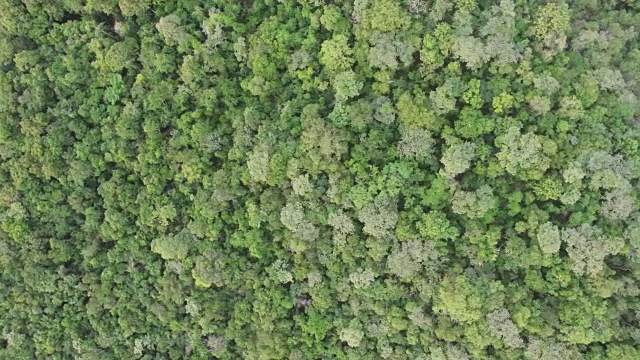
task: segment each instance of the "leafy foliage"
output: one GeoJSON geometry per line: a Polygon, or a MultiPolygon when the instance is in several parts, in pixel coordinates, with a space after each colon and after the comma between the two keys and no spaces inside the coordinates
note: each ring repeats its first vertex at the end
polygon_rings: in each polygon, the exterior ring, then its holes
{"type": "Polygon", "coordinates": [[[637,1],[305,0],[206,1],[202,0],[0,0],[0,359],[373,359],[636,360],[640,358],[640,102],[639,8],[637,1]]]}

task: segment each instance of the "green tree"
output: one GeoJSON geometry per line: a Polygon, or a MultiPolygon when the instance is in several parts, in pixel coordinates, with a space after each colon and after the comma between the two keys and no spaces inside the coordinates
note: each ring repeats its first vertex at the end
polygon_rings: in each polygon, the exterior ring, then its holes
{"type": "Polygon", "coordinates": [[[450,317],[454,320],[463,323],[477,321],[482,317],[481,304],[482,299],[465,276],[458,276],[454,277],[447,277],[438,285],[433,307],[434,311],[444,314],[450,317]]]}
{"type": "Polygon", "coordinates": [[[331,72],[339,72],[349,70],[354,62],[353,58],[351,57],[353,52],[348,43],[348,37],[342,34],[337,34],[332,38],[323,42],[321,46],[321,49],[319,54],[321,63],[331,72]]]}
{"type": "Polygon", "coordinates": [[[184,228],[180,233],[170,236],[165,236],[155,239],[151,243],[151,250],[159,255],[166,260],[182,260],[186,258],[193,238],[184,228]]]}

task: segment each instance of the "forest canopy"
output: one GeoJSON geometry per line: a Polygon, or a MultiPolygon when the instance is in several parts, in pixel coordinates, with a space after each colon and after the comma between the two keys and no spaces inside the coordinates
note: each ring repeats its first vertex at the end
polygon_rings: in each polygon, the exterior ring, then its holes
{"type": "Polygon", "coordinates": [[[171,0],[0,0],[0,359],[221,359],[558,360],[640,360],[640,2],[631,0],[171,0]]]}

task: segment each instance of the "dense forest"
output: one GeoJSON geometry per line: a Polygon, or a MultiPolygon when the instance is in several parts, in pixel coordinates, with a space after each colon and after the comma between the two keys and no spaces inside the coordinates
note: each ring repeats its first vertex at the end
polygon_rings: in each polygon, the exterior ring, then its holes
{"type": "Polygon", "coordinates": [[[0,0],[0,360],[77,359],[421,360],[507,359],[512,360],[640,360],[640,1],[631,0],[0,0]]]}

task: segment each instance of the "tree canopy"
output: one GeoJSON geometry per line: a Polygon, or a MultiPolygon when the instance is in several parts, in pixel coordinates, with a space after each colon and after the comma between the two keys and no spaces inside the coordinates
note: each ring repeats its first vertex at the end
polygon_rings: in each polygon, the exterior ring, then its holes
{"type": "Polygon", "coordinates": [[[353,0],[0,0],[0,359],[227,359],[552,360],[640,360],[640,2],[601,0],[353,0]]]}

